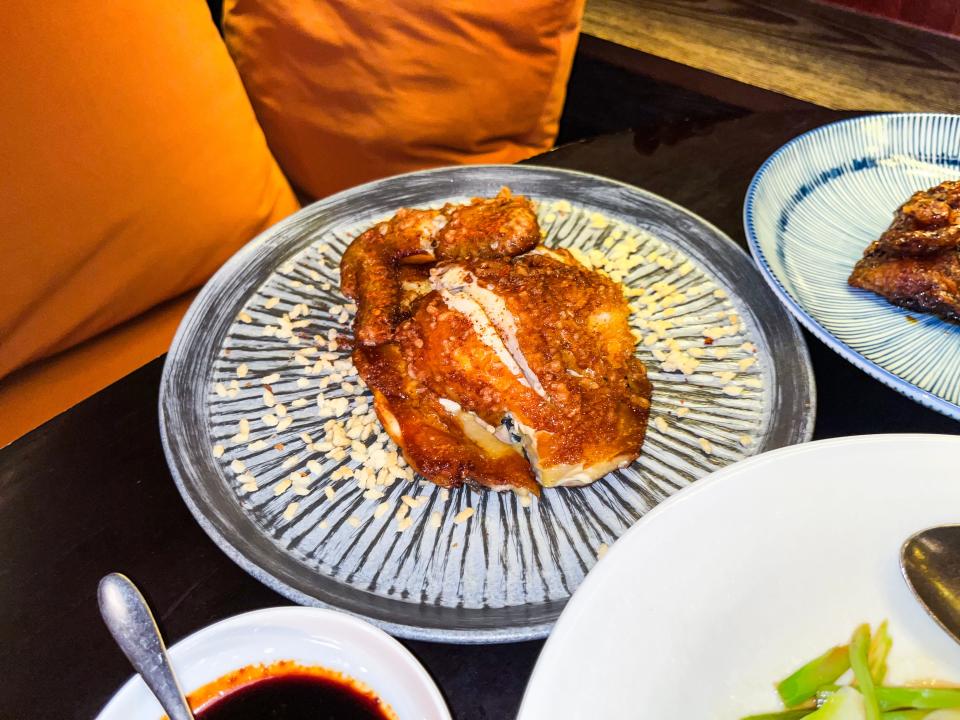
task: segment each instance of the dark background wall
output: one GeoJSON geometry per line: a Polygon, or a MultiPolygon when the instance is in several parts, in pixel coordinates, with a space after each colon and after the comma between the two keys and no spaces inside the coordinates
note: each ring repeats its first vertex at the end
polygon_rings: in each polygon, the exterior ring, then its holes
{"type": "Polygon", "coordinates": [[[960,35],[960,0],[826,0],[827,2],[901,21],[937,31],[960,35]]]}

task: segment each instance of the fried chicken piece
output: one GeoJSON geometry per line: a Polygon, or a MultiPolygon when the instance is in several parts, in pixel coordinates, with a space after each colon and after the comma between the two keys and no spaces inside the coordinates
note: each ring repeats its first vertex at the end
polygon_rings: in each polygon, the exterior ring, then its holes
{"type": "Polygon", "coordinates": [[[541,241],[535,211],[527,198],[513,196],[505,187],[494,199],[477,198],[467,205],[448,204],[439,210],[400,209],[392,218],[367,230],[350,244],[341,261],[341,289],[344,294],[357,301],[358,309],[354,324],[354,335],[359,344],[370,346],[390,341],[400,317],[402,290],[398,269],[401,264],[413,264],[453,259],[513,256],[529,250],[541,241]]]}
{"type": "MultiPolygon", "coordinates": [[[[540,486],[584,485],[637,458],[643,442],[652,391],[643,366],[634,356],[635,341],[628,324],[629,309],[619,285],[579,264],[568,252],[539,247],[540,231],[528,200],[503,192],[491,201],[476,200],[465,206],[446,206],[441,212],[448,221],[430,241],[429,250],[441,263],[409,266],[391,249],[383,252],[387,264],[344,262],[353,274],[342,281],[358,298],[357,332],[363,328],[362,306],[390,283],[392,296],[378,307],[393,314],[383,343],[358,342],[353,358],[359,373],[373,393],[377,415],[412,466],[427,478],[447,488],[469,482],[496,490],[515,488],[538,493],[540,486]],[[391,275],[370,276],[371,269],[391,275]]],[[[395,249],[411,238],[390,239],[390,220],[381,246],[395,249]]],[[[400,223],[407,223],[413,211],[402,211],[400,223]]],[[[400,224],[397,231],[403,235],[409,226],[400,224]]],[[[366,233],[355,241],[369,244],[366,233]]]]}
{"type": "Polygon", "coordinates": [[[856,265],[848,281],[850,285],[874,292],[895,304],[914,310],[933,313],[950,320],[960,321],[960,181],[948,181],[928,190],[917,192],[896,211],[892,225],[867,248],[862,259],[856,265]]]}
{"type": "Polygon", "coordinates": [[[407,361],[396,342],[375,347],[358,347],[352,355],[358,372],[373,392],[375,409],[386,431],[401,449],[410,465],[426,478],[443,487],[457,487],[467,480],[481,486],[499,490],[514,488],[527,490],[539,495],[539,489],[527,461],[514,445],[500,441],[478,423],[452,413],[437,395],[420,385],[411,375],[407,361]]]}
{"type": "Polygon", "coordinates": [[[398,328],[398,341],[416,381],[444,400],[458,418],[465,414],[479,420],[503,440],[520,446],[531,464],[538,482],[545,487],[585,485],[638,457],[645,433],[651,389],[641,362],[634,357],[635,340],[628,325],[629,309],[617,284],[583,267],[565,252],[533,252],[511,259],[439,265],[430,275],[435,292],[421,300],[412,318],[398,328]]]}

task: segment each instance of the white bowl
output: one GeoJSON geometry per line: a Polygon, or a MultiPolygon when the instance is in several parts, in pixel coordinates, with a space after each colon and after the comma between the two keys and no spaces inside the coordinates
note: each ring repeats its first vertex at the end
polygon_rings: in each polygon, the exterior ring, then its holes
{"type": "Polygon", "coordinates": [[[606,718],[642,718],[652,720],[731,720],[780,707],[773,685],[806,661],[847,640],[858,623],[889,620],[893,642],[888,680],[893,684],[933,679],[960,682],[960,646],[938,627],[915,600],[900,574],[899,552],[904,539],[921,529],[960,521],[960,478],[957,473],[960,436],[883,435],[837,439],[790,447],[751,458],[713,474],[654,509],[617,542],[589,575],[567,606],[539,658],[520,711],[519,720],[606,718]]]}
{"type": "MultiPolygon", "coordinates": [[[[290,660],[306,665],[319,665],[342,672],[366,684],[404,720],[450,720],[451,716],[434,682],[413,655],[387,634],[364,621],[336,611],[304,607],[279,607],[250,612],[215,623],[185,638],[169,649],[171,661],[185,691],[189,692],[230,672],[251,664],[290,660]]],[[[98,720],[158,720],[162,715],[162,709],[139,677],[135,676],[128,681],[99,714],[98,720]]]]}

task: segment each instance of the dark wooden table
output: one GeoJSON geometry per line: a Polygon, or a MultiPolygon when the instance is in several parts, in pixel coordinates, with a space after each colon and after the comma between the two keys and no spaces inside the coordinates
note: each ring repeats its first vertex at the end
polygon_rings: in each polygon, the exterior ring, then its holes
{"type": "MultiPolygon", "coordinates": [[[[94,599],[97,580],[114,569],[127,573],[144,588],[168,640],[174,642],[209,623],[237,613],[288,602],[247,575],[220,552],[196,524],[174,487],[161,452],[156,407],[162,360],[154,361],[6,448],[0,457],[0,720],[92,718],[132,672],[101,624],[94,599]]],[[[840,115],[825,110],[788,114],[757,114],[726,121],[706,122],[672,117],[669,123],[565,146],[537,159],[537,163],[593,172],[632,183],[679,202],[722,228],[742,246],[741,205],[749,179],[762,161],[788,138],[840,115]]],[[[960,423],[928,411],[861,373],[813,338],[808,337],[818,388],[817,438],[881,432],[959,433],[960,423]]],[[[408,641],[407,645],[433,674],[457,719],[510,718],[515,714],[542,642],[489,646],[454,646],[408,641]]]]}

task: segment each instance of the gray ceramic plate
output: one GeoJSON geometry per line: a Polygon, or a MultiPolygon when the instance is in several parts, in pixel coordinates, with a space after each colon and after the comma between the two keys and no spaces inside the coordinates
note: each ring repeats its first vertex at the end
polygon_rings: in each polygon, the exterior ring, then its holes
{"type": "Polygon", "coordinates": [[[160,420],[166,456],[182,496],[201,525],[230,557],[261,581],[299,603],[338,608],[363,617],[402,637],[455,642],[502,642],[544,637],[599,555],[658,502],[714,470],[762,451],[808,440],[812,432],[815,400],[810,364],[801,334],[743,252],[716,228],[678,206],[636,188],[587,174],[529,166],[477,166],[433,170],[377,181],[310,205],[257,238],[235,255],[204,287],[183,321],[169,353],[161,387],[160,420]],[[634,305],[639,357],[646,363],[654,389],[650,428],[640,459],[587,488],[546,490],[539,500],[469,489],[447,492],[403,472],[391,459],[392,447],[374,423],[368,395],[353,373],[348,350],[335,340],[350,333],[351,306],[338,292],[338,260],[352,236],[403,206],[431,206],[494,194],[503,184],[536,200],[547,244],[567,247],[621,277],[634,305]],[[333,424],[357,436],[353,447],[339,453],[330,442],[333,424]]]}

